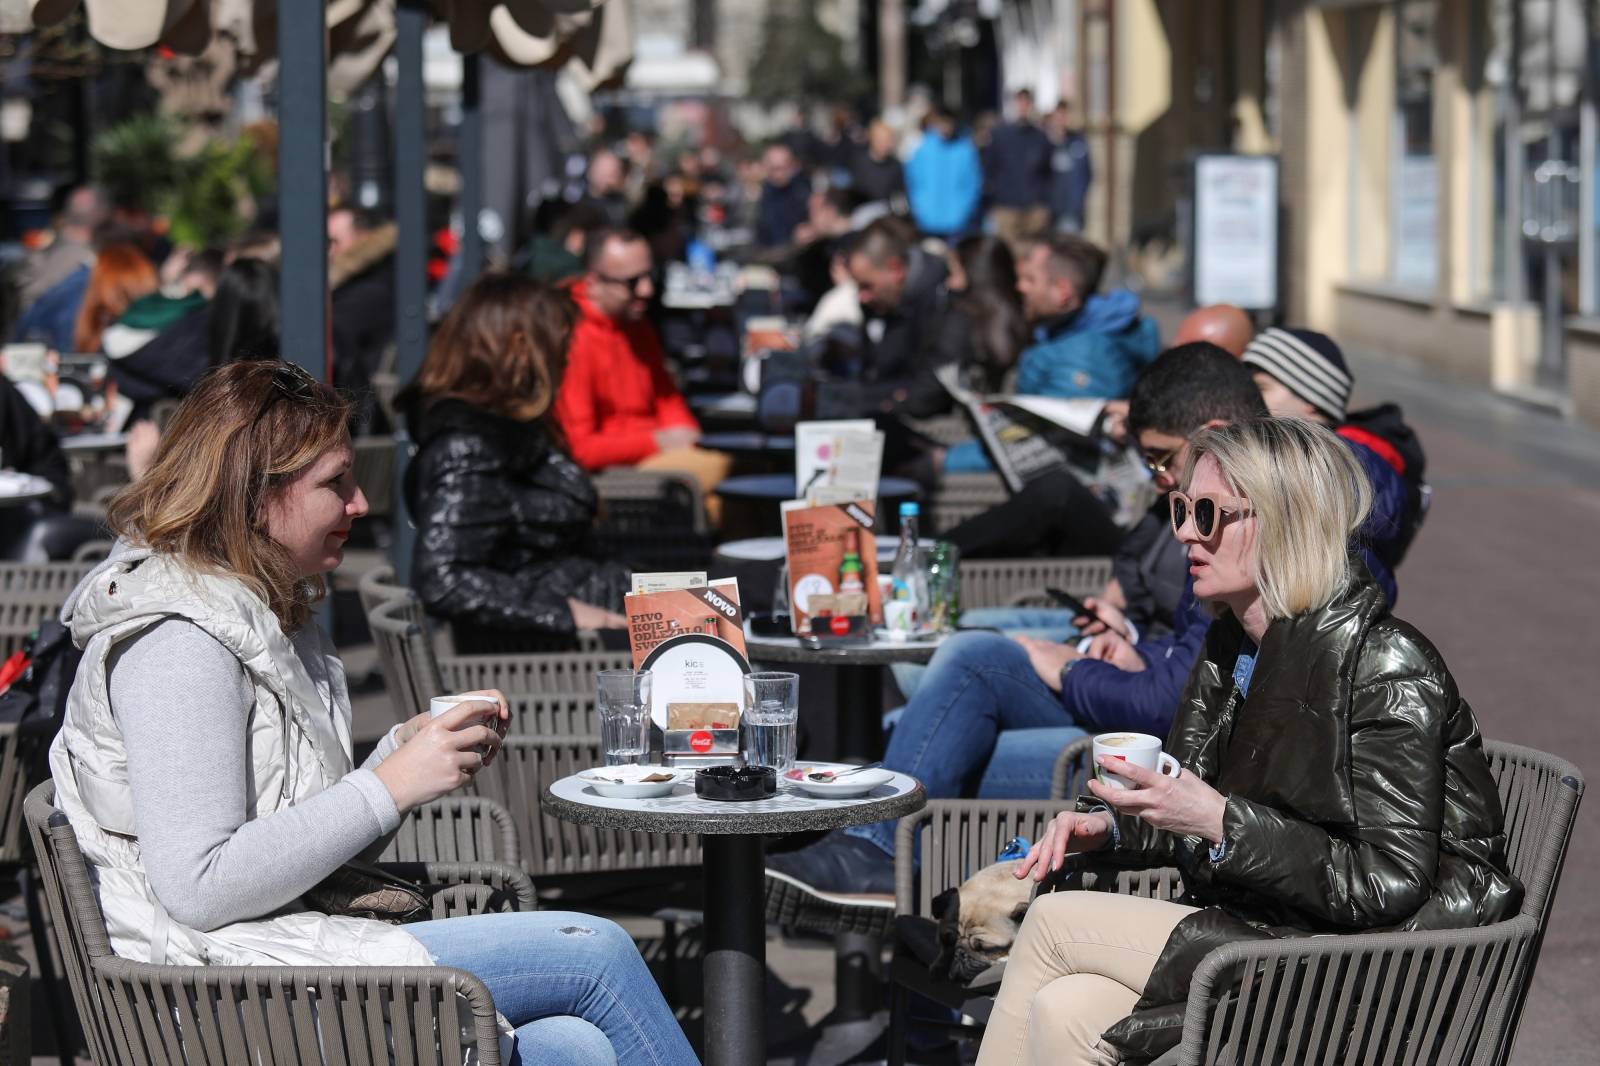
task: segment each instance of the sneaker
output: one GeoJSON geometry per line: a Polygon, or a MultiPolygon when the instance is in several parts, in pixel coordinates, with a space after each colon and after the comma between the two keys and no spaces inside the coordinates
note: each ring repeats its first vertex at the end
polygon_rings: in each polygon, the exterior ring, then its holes
{"type": "Polygon", "coordinates": [[[892,922],[895,905],[894,860],[871,842],[835,831],[813,845],[796,851],[768,856],[766,868],[766,919],[770,923],[814,932],[883,934],[892,922]]]}

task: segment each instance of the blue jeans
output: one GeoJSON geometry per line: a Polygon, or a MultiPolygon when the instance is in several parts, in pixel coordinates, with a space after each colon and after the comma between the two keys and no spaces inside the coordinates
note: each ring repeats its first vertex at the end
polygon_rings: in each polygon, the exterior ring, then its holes
{"type": "MultiPolygon", "coordinates": [[[[1021,645],[1003,635],[986,632],[962,632],[948,639],[936,652],[919,688],[892,731],[885,755],[885,767],[917,777],[930,798],[954,798],[975,793],[1003,731],[1050,727],[1080,735],[1056,695],[1038,676],[1021,645]]],[[[868,840],[893,855],[895,824],[892,820],[844,830],[868,840]]],[[[1047,752],[1051,767],[1059,748],[1047,752]]],[[[1047,790],[1049,770],[1043,772],[1047,790]]]]}
{"type": "MultiPolygon", "coordinates": [[[[960,616],[960,627],[971,629],[999,629],[1010,635],[1027,636],[1062,644],[1078,635],[1078,629],[1073,623],[1074,612],[1068,608],[993,607],[964,610],[960,616]]],[[[923,683],[927,667],[909,663],[896,663],[891,666],[891,671],[902,694],[909,700],[923,683]]]]}
{"type": "Polygon", "coordinates": [[[486,984],[500,1013],[516,1027],[517,1049],[507,1066],[613,1066],[685,1066],[698,1061],[630,937],[612,921],[570,912],[490,913],[415,924],[405,927],[442,964],[472,973],[486,984]]]}
{"type": "Polygon", "coordinates": [[[1085,731],[1075,726],[1060,726],[1008,730],[999,734],[977,789],[979,799],[1043,799],[1049,797],[1057,757],[1068,744],[1085,735],[1085,731]]]}

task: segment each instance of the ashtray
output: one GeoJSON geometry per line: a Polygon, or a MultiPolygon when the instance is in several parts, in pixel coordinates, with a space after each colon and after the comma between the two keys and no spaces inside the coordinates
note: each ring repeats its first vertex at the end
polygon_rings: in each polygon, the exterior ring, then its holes
{"type": "Polygon", "coordinates": [[[695,788],[697,797],[722,801],[744,801],[757,800],[773,796],[776,792],[777,773],[773,767],[719,765],[698,770],[695,775],[695,788]]]}

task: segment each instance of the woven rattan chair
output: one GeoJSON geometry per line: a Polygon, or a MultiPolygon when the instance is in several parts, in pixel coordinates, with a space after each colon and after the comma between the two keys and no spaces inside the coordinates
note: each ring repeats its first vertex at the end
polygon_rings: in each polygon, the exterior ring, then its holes
{"type": "Polygon", "coordinates": [[[500,804],[481,796],[452,796],[439,799],[412,810],[404,817],[398,830],[384,851],[381,860],[386,863],[490,863],[519,865],[520,855],[514,822],[509,812],[500,804]]]}
{"type": "Polygon", "coordinates": [[[962,560],[960,564],[962,608],[1057,606],[1044,591],[1048,587],[1058,588],[1080,598],[1100,595],[1112,574],[1111,559],[1104,557],[1083,557],[1079,558],[993,559],[962,560]]]}
{"type": "Polygon", "coordinates": [[[447,692],[439,673],[438,663],[420,603],[411,595],[381,601],[368,615],[368,624],[378,651],[381,667],[396,719],[401,722],[428,709],[430,698],[447,692]]]}
{"type": "Polygon", "coordinates": [[[395,599],[406,599],[415,595],[408,586],[399,583],[392,565],[383,564],[375,567],[363,574],[357,584],[358,596],[363,613],[369,615],[380,605],[395,599]]]}
{"type": "Polygon", "coordinates": [[[572,730],[554,724],[566,713],[552,708],[548,712],[551,728],[543,728],[544,711],[525,698],[537,696],[585,696],[593,700],[599,670],[631,668],[631,655],[624,651],[581,651],[495,655],[451,655],[436,647],[434,632],[417,600],[408,594],[377,603],[367,617],[399,721],[427,709],[428,701],[435,695],[496,688],[507,694],[519,716],[530,719],[528,732],[563,732],[572,730]]]}
{"type": "MultiPolygon", "coordinates": [[[[474,1053],[481,1066],[500,1066],[493,999],[481,981],[464,971],[442,967],[206,967],[160,966],[118,957],[112,951],[90,872],[66,815],[53,806],[53,784],[46,782],[33,790],[26,799],[27,822],[39,860],[54,928],[94,1062],[104,1066],[184,1063],[188,1066],[289,1062],[345,1066],[392,1063],[402,1066],[459,1066],[474,1053]]],[[[396,869],[446,888],[434,894],[434,918],[498,911],[533,909],[532,885],[519,869],[495,864],[410,863],[396,869]]]]}
{"type": "Polygon", "coordinates": [[[1001,478],[993,472],[944,474],[927,502],[926,510],[929,532],[944,535],[961,523],[1005,502],[1010,497],[1001,478]]]}
{"type": "MultiPolygon", "coordinates": [[[[1499,1066],[1509,1058],[1584,786],[1579,770],[1562,759],[1515,745],[1486,741],[1485,748],[1503,804],[1510,868],[1526,888],[1519,915],[1488,927],[1423,932],[1390,932],[1235,943],[1214,950],[1201,961],[1191,983],[1182,1044],[1158,1061],[1183,1064],[1279,1062],[1499,1066]]],[[[902,915],[930,915],[933,898],[991,860],[1012,834],[1035,839],[1058,803],[1031,805],[966,801],[936,803],[901,822],[897,843],[897,908],[902,915]],[[919,835],[923,859],[920,875],[909,862],[919,835]]],[[[909,991],[940,992],[923,962],[896,949],[889,1062],[904,1062],[904,1013],[909,991]]],[[[1176,875],[1158,870],[1141,880],[1128,873],[1116,875],[1115,891],[1177,895],[1176,875]]],[[[984,1001],[998,986],[998,966],[974,981],[957,1007],[976,1021],[988,1017],[984,1001]]],[[[1085,887],[1111,887],[1110,876],[1103,879],[1085,887]]]]}
{"type": "Polygon", "coordinates": [[[598,557],[619,560],[636,570],[704,570],[709,564],[713,548],[703,493],[697,481],[687,474],[669,471],[643,471],[617,467],[603,472],[593,479],[601,501],[601,515],[591,537],[598,557]]]}
{"type": "Polygon", "coordinates": [[[0,661],[21,649],[29,636],[41,622],[56,615],[67,596],[93,565],[86,562],[20,563],[0,562],[0,661]]]}

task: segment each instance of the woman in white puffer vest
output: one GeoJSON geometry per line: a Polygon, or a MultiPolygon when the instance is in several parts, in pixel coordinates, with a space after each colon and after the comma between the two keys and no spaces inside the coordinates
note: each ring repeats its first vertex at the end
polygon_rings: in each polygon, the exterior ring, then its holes
{"type": "Polygon", "coordinates": [[[84,654],[50,758],[58,805],[67,813],[92,868],[115,951],[138,960],[185,965],[448,965],[477,974],[517,1032],[513,1062],[676,1066],[696,1059],[630,938],[612,923],[586,915],[552,912],[495,914],[397,926],[309,909],[302,897],[345,863],[378,854],[406,811],[460,788],[498,753],[509,712],[495,692],[433,720],[425,712],[392,729],[362,768],[352,768],[351,713],[342,666],[310,614],[366,501],[352,475],[348,403],[293,365],[274,360],[230,364],[206,376],[174,417],[148,474],[113,500],[109,518],[120,539],[111,557],[84,579],[62,612],[84,654]]]}

